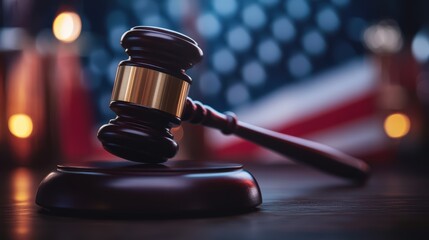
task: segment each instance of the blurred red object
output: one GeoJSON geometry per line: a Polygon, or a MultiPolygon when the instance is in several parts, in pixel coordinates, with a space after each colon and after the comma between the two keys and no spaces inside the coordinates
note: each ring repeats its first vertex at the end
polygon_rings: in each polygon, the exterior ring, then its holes
{"type": "Polygon", "coordinates": [[[71,45],[60,45],[58,48],[55,61],[54,85],[54,91],[56,95],[54,100],[57,106],[57,111],[59,115],[58,123],[60,140],[60,145],[62,156],[65,161],[69,161],[78,162],[86,159],[91,153],[93,149],[93,128],[93,113],[90,98],[87,89],[84,84],[81,66],[77,52],[77,48],[71,45]]]}
{"type": "Polygon", "coordinates": [[[37,160],[35,157],[41,150],[47,133],[45,124],[46,118],[45,98],[46,94],[43,67],[43,58],[38,54],[36,50],[31,47],[27,47],[11,66],[6,83],[6,115],[9,132],[10,132],[9,139],[10,150],[12,155],[19,165],[28,165],[37,160]]]}

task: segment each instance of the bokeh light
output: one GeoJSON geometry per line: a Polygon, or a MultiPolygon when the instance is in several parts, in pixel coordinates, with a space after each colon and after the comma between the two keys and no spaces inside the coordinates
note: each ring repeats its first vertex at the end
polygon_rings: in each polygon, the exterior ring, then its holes
{"type": "Polygon", "coordinates": [[[404,136],[409,132],[410,128],[410,120],[408,116],[404,114],[400,113],[394,113],[388,116],[387,116],[384,122],[384,129],[387,135],[392,138],[400,138],[404,136]]]}
{"type": "Polygon", "coordinates": [[[228,88],[226,94],[227,101],[228,101],[230,105],[235,106],[246,103],[249,100],[250,96],[249,92],[247,88],[244,84],[238,83],[236,83],[228,88]]]}
{"type": "Polygon", "coordinates": [[[286,17],[280,17],[273,21],[271,28],[272,28],[273,36],[277,39],[281,41],[287,42],[292,40],[295,36],[296,35],[296,31],[295,27],[291,21],[286,17]]]}
{"type": "Polygon", "coordinates": [[[212,71],[205,71],[201,76],[198,82],[200,90],[204,95],[209,96],[214,96],[220,92],[222,87],[222,84],[220,79],[216,73],[212,71]]]}
{"type": "Polygon", "coordinates": [[[32,134],[33,128],[33,124],[32,120],[28,115],[24,114],[13,114],[9,119],[8,123],[9,131],[15,136],[19,138],[27,138],[32,134]]]}
{"type": "Polygon", "coordinates": [[[266,20],[267,22],[267,18],[266,14],[260,6],[256,4],[252,4],[243,9],[242,14],[243,22],[250,28],[255,29],[259,29],[265,26],[266,20]]]}
{"type": "Polygon", "coordinates": [[[219,36],[218,35],[221,31],[221,25],[217,17],[214,15],[210,13],[205,13],[207,14],[204,14],[199,17],[198,18],[196,22],[196,26],[199,33],[203,36],[207,38],[211,38],[219,36]]]}
{"type": "Polygon", "coordinates": [[[61,41],[69,43],[75,41],[79,36],[81,32],[82,24],[79,15],[73,12],[63,12],[58,15],[55,19],[53,23],[53,32],[56,38],[61,41]]]}
{"type": "Polygon", "coordinates": [[[411,46],[413,55],[418,62],[422,63],[426,62],[429,58],[429,36],[428,32],[424,31],[419,31],[415,36],[412,41],[412,45],[411,46]]]}
{"type": "Polygon", "coordinates": [[[378,24],[369,27],[365,30],[364,37],[364,41],[367,47],[372,51],[376,53],[394,53],[398,52],[401,48],[403,44],[402,36],[399,28],[394,22],[390,21],[383,21],[378,24]]]}
{"type": "Polygon", "coordinates": [[[228,44],[232,49],[238,52],[242,52],[248,50],[251,46],[252,42],[252,38],[248,31],[242,26],[237,26],[228,31],[227,36],[226,34],[228,44]]]}
{"type": "Polygon", "coordinates": [[[216,12],[220,15],[223,16],[230,16],[234,14],[237,10],[238,6],[238,4],[236,0],[228,0],[226,1],[212,0],[213,7],[216,12]]]}
{"type": "Polygon", "coordinates": [[[260,60],[266,64],[274,64],[278,62],[281,58],[282,57],[282,53],[280,48],[278,44],[273,39],[269,38],[260,42],[257,48],[257,52],[260,59],[260,60]]]}
{"type": "Polygon", "coordinates": [[[311,55],[319,55],[325,52],[326,48],[326,43],[324,38],[320,32],[316,30],[311,30],[304,34],[302,38],[302,44],[306,52],[311,55]]]}
{"type": "Polygon", "coordinates": [[[310,7],[309,5],[310,1],[302,0],[287,0],[285,4],[285,8],[288,14],[288,15],[297,20],[303,20],[307,18],[309,16],[310,12],[310,7]]]}
{"type": "Polygon", "coordinates": [[[235,55],[227,48],[223,48],[213,54],[212,60],[214,69],[216,69],[218,72],[226,74],[231,72],[236,68],[237,62],[235,55]]]}
{"type": "Polygon", "coordinates": [[[310,61],[307,57],[307,56],[301,53],[297,53],[290,58],[287,63],[289,71],[294,77],[302,77],[308,75],[312,70],[312,65],[310,61]]]}
{"type": "Polygon", "coordinates": [[[340,24],[340,20],[337,14],[332,7],[325,7],[317,13],[316,18],[317,23],[318,25],[323,31],[330,32],[336,31],[339,28],[340,24]]]}

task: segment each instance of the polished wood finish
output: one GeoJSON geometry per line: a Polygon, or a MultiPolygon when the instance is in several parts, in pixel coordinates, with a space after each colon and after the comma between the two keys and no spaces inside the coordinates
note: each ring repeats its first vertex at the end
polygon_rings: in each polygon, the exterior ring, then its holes
{"type": "MultiPolygon", "coordinates": [[[[326,146],[310,141],[260,128],[238,121],[233,113],[222,114],[198,102],[188,99],[181,119],[165,112],[126,102],[118,101],[112,101],[110,108],[119,116],[100,128],[98,137],[106,150],[120,157],[136,162],[157,163],[165,162],[177,152],[178,146],[172,137],[170,130],[172,126],[179,124],[181,120],[219,129],[226,134],[234,134],[255,143],[331,174],[358,182],[365,182],[369,175],[369,168],[366,163],[326,146]]],[[[124,34],[121,43],[130,58],[120,63],[120,65],[140,66],[170,74],[184,81],[191,81],[184,71],[202,58],[202,52],[195,41],[181,34],[163,29],[146,27],[136,27],[124,34]]]]}
{"type": "Polygon", "coordinates": [[[121,62],[119,66],[137,66],[151,69],[166,73],[191,83],[192,79],[185,73],[185,71],[201,60],[203,55],[202,51],[194,40],[183,34],[170,30],[153,27],[137,26],[139,27],[134,27],[123,35],[121,40],[121,44],[130,58],[121,62]]]}
{"type": "Polygon", "coordinates": [[[325,172],[357,182],[365,182],[369,176],[370,168],[366,163],[343,153],[333,148],[314,142],[285,134],[275,132],[238,121],[236,115],[230,112],[222,114],[209,107],[204,105],[199,102],[194,102],[188,98],[182,118],[182,121],[189,121],[190,123],[199,124],[221,130],[225,134],[234,134],[248,140],[286,156],[321,170],[325,172]]]}
{"type": "Polygon", "coordinates": [[[156,79],[130,79],[126,84],[126,99],[116,99],[114,94],[110,107],[118,116],[98,130],[98,138],[106,150],[122,158],[146,164],[126,162],[115,163],[109,162],[78,166],[59,166],[42,181],[37,194],[36,203],[42,207],[51,211],[111,215],[166,216],[204,214],[214,214],[221,215],[253,210],[262,202],[261,192],[255,179],[239,165],[213,164],[198,162],[171,162],[160,165],[176,154],[178,147],[170,131],[172,127],[180,124],[180,118],[176,115],[181,115],[189,88],[180,91],[181,106],[177,106],[179,98],[172,97],[174,91],[163,91],[154,93],[145,103],[153,100],[157,103],[151,106],[125,101],[134,99],[129,94],[143,94],[139,91],[127,91],[134,86],[138,88],[146,84],[147,89],[160,90],[160,77],[175,76],[167,79],[168,86],[187,86],[191,83],[191,79],[184,71],[201,59],[202,53],[195,41],[181,34],[168,30],[150,27],[135,27],[123,35],[121,43],[130,58],[120,63],[120,69],[126,68],[151,74],[128,74],[133,77],[149,76],[156,79]],[[165,74],[153,74],[154,69],[165,74]],[[165,111],[165,109],[181,109],[177,111],[165,111]],[[162,99],[162,93],[171,95],[162,99]],[[163,109],[154,109],[159,105],[163,109]]]}
{"type": "Polygon", "coordinates": [[[178,150],[178,144],[173,140],[173,136],[170,131],[171,127],[180,123],[179,119],[169,114],[156,110],[120,101],[115,101],[110,104],[110,108],[117,114],[117,117],[101,127],[98,132],[98,138],[101,142],[104,148],[111,153],[122,158],[136,162],[153,163],[163,163],[175,155],[178,150]]]}
{"type": "MultiPolygon", "coordinates": [[[[229,239],[262,239],[266,240],[291,239],[328,239],[332,240],[355,239],[429,239],[429,193],[427,189],[429,184],[429,169],[418,166],[410,169],[405,166],[374,166],[372,176],[365,186],[357,186],[298,164],[263,164],[253,165],[246,162],[245,167],[257,179],[263,194],[264,203],[255,211],[245,214],[210,217],[200,217],[184,216],[176,218],[157,218],[141,216],[96,216],[88,214],[81,217],[53,213],[41,210],[34,202],[39,183],[50,170],[17,168],[13,169],[0,168],[0,239],[151,239],[202,239],[206,240],[229,239]]],[[[403,156],[399,161],[405,163],[426,163],[425,159],[417,159],[410,156],[403,156]]],[[[262,157],[260,162],[272,160],[262,157]]],[[[7,159],[1,158],[2,163],[7,159]]]]}
{"type": "Polygon", "coordinates": [[[154,216],[202,215],[221,215],[253,210],[262,203],[262,199],[258,184],[250,173],[244,170],[240,164],[235,164],[182,161],[171,161],[166,164],[141,164],[122,161],[118,162],[93,162],[78,166],[62,165],[48,175],[40,184],[36,198],[36,204],[50,211],[66,213],[79,213],[99,215],[154,216]]]}
{"type": "MultiPolygon", "coordinates": [[[[101,127],[98,132],[98,138],[101,142],[104,148],[111,153],[122,158],[137,162],[152,163],[161,163],[166,161],[175,155],[178,149],[178,145],[174,140],[170,131],[171,127],[180,124],[180,119],[172,114],[123,101],[112,101],[110,107],[117,115],[117,117],[101,127]]],[[[182,34],[169,30],[153,27],[141,27],[135,27],[125,33],[122,37],[121,44],[125,51],[129,55],[129,59],[120,62],[119,66],[134,66],[146,68],[166,73],[191,84],[192,80],[185,72],[185,71],[201,60],[203,54],[197,43],[192,39],[182,34]]]]}
{"type": "MultiPolygon", "coordinates": [[[[195,162],[190,165],[183,163],[159,165],[175,155],[179,148],[170,131],[172,127],[178,125],[182,120],[219,129],[226,134],[235,134],[258,144],[316,167],[329,173],[359,182],[365,182],[369,169],[365,163],[319,144],[258,128],[238,121],[233,113],[222,114],[200,103],[187,98],[181,118],[162,110],[118,100],[111,102],[110,107],[118,116],[99,129],[98,137],[105,149],[118,156],[129,160],[149,164],[113,163],[99,163],[83,166],[60,166],[42,181],[37,194],[36,203],[42,207],[53,211],[132,215],[169,215],[203,213],[214,213],[221,214],[254,210],[262,201],[261,193],[255,179],[239,165],[211,165],[195,162]]],[[[163,29],[147,27],[135,27],[124,34],[121,43],[130,58],[121,62],[119,66],[134,66],[162,72],[177,77],[170,80],[191,83],[191,79],[184,71],[201,59],[202,53],[195,41],[181,34],[163,29]]]]}

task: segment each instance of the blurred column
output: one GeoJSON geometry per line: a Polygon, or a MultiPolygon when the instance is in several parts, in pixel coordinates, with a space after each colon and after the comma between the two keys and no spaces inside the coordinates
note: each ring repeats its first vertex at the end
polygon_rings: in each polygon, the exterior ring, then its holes
{"type": "Polygon", "coordinates": [[[22,165],[37,165],[46,159],[44,155],[47,132],[45,128],[46,112],[45,97],[46,77],[44,69],[46,58],[36,51],[31,36],[35,32],[37,32],[44,18],[49,16],[48,9],[42,13],[34,10],[39,4],[31,0],[9,0],[0,2],[0,62],[1,75],[0,86],[0,148],[3,148],[1,164],[22,165]]]}
{"type": "Polygon", "coordinates": [[[404,158],[414,158],[416,154],[416,149],[420,146],[421,118],[421,111],[416,100],[416,83],[419,72],[419,68],[410,51],[410,43],[403,38],[401,30],[395,20],[383,20],[371,26],[365,31],[364,38],[366,46],[371,50],[379,70],[379,92],[378,105],[381,116],[384,120],[384,129],[387,137],[391,139],[390,151],[394,158],[409,161],[404,158]],[[404,156],[398,157],[402,153],[406,153],[405,157],[404,156]]]}
{"type": "Polygon", "coordinates": [[[5,156],[6,152],[6,139],[5,141],[6,136],[5,131],[6,133],[6,129],[5,104],[5,93],[4,89],[5,85],[4,78],[4,67],[3,58],[0,54],[0,154],[1,156],[5,156]]]}
{"type": "Polygon", "coordinates": [[[86,160],[93,151],[93,144],[92,139],[95,134],[92,129],[93,123],[93,116],[92,105],[87,88],[85,84],[80,58],[79,47],[75,41],[80,35],[82,26],[80,16],[74,11],[67,10],[58,14],[53,23],[53,32],[59,43],[55,58],[54,69],[53,86],[55,94],[56,106],[56,111],[58,114],[58,128],[60,140],[60,149],[62,156],[62,161],[71,162],[75,163],[86,160]]]}
{"type": "Polygon", "coordinates": [[[31,45],[27,45],[19,57],[14,62],[11,67],[7,77],[7,85],[6,92],[7,98],[6,111],[9,145],[11,154],[15,164],[22,165],[35,165],[46,161],[44,152],[47,137],[46,122],[47,111],[45,102],[46,98],[46,74],[43,70],[44,60],[31,45]]]}

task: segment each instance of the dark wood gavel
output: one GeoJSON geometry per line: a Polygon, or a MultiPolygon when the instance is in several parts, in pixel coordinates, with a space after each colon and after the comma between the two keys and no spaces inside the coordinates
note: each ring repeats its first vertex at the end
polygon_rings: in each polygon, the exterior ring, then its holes
{"type": "Polygon", "coordinates": [[[264,129],[239,121],[233,113],[222,114],[205,105],[193,101],[187,97],[192,80],[184,71],[201,60],[203,54],[197,43],[192,39],[182,34],[165,29],[150,27],[134,27],[122,36],[121,44],[130,57],[119,64],[112,96],[110,107],[118,116],[101,127],[97,136],[106,150],[120,157],[133,161],[147,163],[162,163],[175,155],[178,149],[178,144],[174,141],[170,129],[184,121],[219,129],[225,134],[234,134],[262,146],[331,174],[358,182],[364,182],[369,175],[369,167],[365,162],[347,155],[333,148],[314,142],[264,129]]]}

